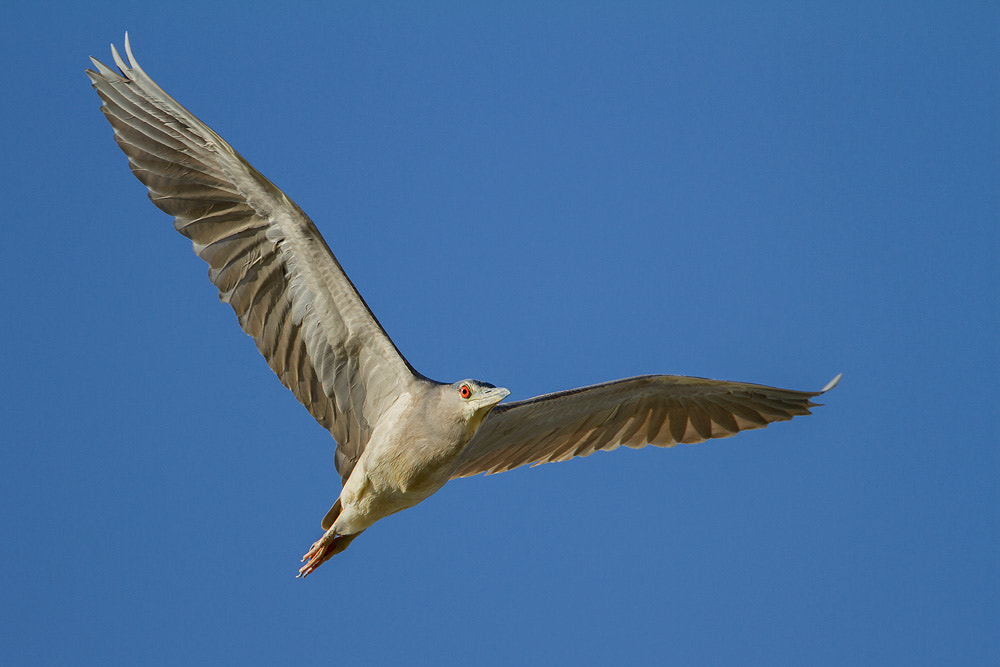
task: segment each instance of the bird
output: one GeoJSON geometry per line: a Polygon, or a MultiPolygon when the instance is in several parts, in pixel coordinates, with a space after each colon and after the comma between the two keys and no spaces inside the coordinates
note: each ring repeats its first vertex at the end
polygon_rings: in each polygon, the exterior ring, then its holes
{"type": "Polygon", "coordinates": [[[435,381],[417,371],[398,350],[347,275],[313,222],[287,195],[253,167],[222,138],[159,87],[137,63],[126,32],[124,46],[127,63],[112,43],[111,52],[117,72],[91,56],[94,68],[86,70],[133,174],[145,185],[152,203],[174,218],[175,229],[192,242],[195,253],[209,265],[209,278],[279,379],[335,441],[334,462],[343,488],[321,522],[323,533],[303,557],[298,576],[305,578],[379,520],[423,501],[453,479],[572,459],[618,448],[665,447],[727,437],[811,413],[812,399],[832,389],[841,379],[840,373],[819,391],[797,391],[756,384],[674,375],[636,376],[501,404],[510,391],[470,377],[450,383],[435,381]]]}

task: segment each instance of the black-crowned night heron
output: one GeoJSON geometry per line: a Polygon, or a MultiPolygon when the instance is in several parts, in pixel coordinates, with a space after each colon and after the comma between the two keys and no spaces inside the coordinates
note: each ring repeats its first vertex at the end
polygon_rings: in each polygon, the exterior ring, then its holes
{"type": "Polygon", "coordinates": [[[505,471],[524,465],[561,461],[619,447],[670,446],[719,438],[810,413],[811,399],[836,385],[839,375],[819,392],[795,391],[753,384],[664,375],[634,377],[500,405],[509,390],[471,379],[446,384],[430,380],[412,368],[396,348],[344,272],[311,220],[280,190],[245,161],[225,141],[163,91],[138,66],[126,37],[127,65],[113,46],[112,53],[120,75],[92,57],[96,71],[86,70],[134,174],[147,186],[152,203],[175,218],[175,229],[192,240],[195,252],[210,265],[209,277],[279,379],[336,440],[335,464],[344,484],[338,499],[321,523],[325,533],[306,554],[300,576],[309,574],[379,519],[419,503],[454,478],[505,471]]]}

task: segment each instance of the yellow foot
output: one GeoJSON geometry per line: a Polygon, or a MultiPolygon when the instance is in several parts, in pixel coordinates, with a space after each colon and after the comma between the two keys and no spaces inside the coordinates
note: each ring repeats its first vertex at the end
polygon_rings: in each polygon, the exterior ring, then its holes
{"type": "Polygon", "coordinates": [[[331,527],[320,539],[316,541],[302,558],[305,563],[300,569],[297,578],[302,578],[311,573],[330,558],[346,549],[347,547],[360,533],[349,535],[337,535],[331,527]]]}

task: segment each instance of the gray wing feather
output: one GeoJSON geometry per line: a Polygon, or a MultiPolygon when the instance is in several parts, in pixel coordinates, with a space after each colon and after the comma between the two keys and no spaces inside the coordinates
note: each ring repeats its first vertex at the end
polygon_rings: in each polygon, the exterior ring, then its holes
{"type": "Polygon", "coordinates": [[[464,452],[453,478],[507,471],[521,466],[568,460],[600,450],[609,451],[622,446],[640,448],[649,445],[668,447],[681,443],[697,443],[708,439],[729,437],[743,430],[762,428],[773,422],[789,420],[798,415],[807,415],[816,404],[809,400],[836,386],[839,375],[819,392],[794,391],[761,385],[679,376],[657,375],[630,378],[538,397],[495,407],[464,452]]]}
{"type": "Polygon", "coordinates": [[[244,329],[280,380],[337,441],[336,466],[345,480],[367,444],[371,429],[398,394],[419,376],[400,354],[344,272],[311,220],[280,190],[245,161],[230,145],[162,90],[137,64],[126,36],[127,64],[112,45],[112,53],[120,73],[91,58],[97,71],[87,70],[119,146],[127,154],[133,174],[147,186],[152,202],[175,218],[175,228],[192,241],[195,252],[209,264],[209,278],[219,291],[220,300],[231,305],[244,329]]]}

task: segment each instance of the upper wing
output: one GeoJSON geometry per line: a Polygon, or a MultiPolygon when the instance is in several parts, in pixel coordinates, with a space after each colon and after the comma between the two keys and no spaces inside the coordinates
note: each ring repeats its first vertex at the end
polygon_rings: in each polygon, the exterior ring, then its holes
{"type": "Polygon", "coordinates": [[[210,265],[209,278],[219,289],[220,299],[232,306],[244,331],[255,340],[257,347],[282,382],[337,441],[336,465],[345,480],[366,444],[377,419],[408,384],[420,378],[392,343],[340,266],[311,220],[280,190],[245,161],[231,146],[157,86],[136,63],[126,35],[127,66],[113,46],[112,53],[120,74],[92,58],[96,71],[86,71],[103,102],[102,111],[114,129],[116,142],[127,155],[133,173],[147,186],[152,202],[175,218],[175,229],[192,240],[195,252],[210,265]]]}
{"type": "Polygon", "coordinates": [[[623,445],[638,449],[648,444],[664,447],[731,436],[742,430],[762,428],[773,422],[788,420],[794,416],[810,414],[811,399],[837,385],[840,374],[819,392],[804,392],[746,383],[719,381],[691,377],[658,375],[635,377],[547,395],[495,407],[464,452],[453,478],[506,471],[523,465],[562,461],[623,445]]]}

